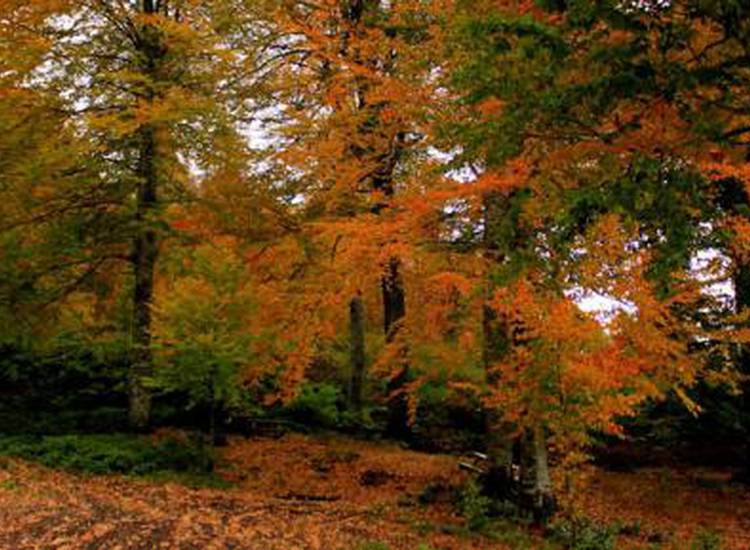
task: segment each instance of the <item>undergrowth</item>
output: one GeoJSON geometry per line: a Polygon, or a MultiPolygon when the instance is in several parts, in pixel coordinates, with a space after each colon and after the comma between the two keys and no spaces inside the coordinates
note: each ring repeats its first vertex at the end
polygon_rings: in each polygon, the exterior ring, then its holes
{"type": "Polygon", "coordinates": [[[184,441],[169,437],[157,441],[149,437],[128,434],[54,435],[56,436],[13,436],[0,438],[0,456],[20,458],[49,467],[89,474],[119,474],[162,479],[173,479],[189,485],[223,486],[223,482],[212,473],[214,459],[212,450],[195,441],[184,441]]]}

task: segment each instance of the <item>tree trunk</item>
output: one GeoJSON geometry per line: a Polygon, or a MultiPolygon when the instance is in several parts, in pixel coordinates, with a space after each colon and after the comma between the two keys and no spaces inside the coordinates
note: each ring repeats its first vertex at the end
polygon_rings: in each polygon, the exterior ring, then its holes
{"type": "MultiPolygon", "coordinates": [[[[158,205],[158,129],[152,124],[146,124],[138,132],[138,156],[135,224],[136,232],[133,245],[133,274],[134,278],[132,344],[129,379],[129,419],[132,428],[139,430],[146,430],[150,424],[151,393],[145,382],[152,373],[151,332],[155,269],[158,251],[157,234],[155,224],[158,205]]],[[[140,33],[141,70],[155,82],[158,80],[159,63],[165,52],[158,29],[146,23],[140,33]]],[[[140,9],[146,14],[154,14],[156,7],[152,0],[144,0],[140,9]]],[[[153,102],[157,94],[152,89],[146,93],[146,101],[153,102]]]]}
{"type": "MultiPolygon", "coordinates": [[[[381,281],[384,318],[384,330],[386,342],[391,343],[395,340],[405,314],[405,294],[399,272],[399,261],[393,257],[388,264],[386,273],[381,281]]],[[[408,396],[400,391],[408,380],[410,374],[408,364],[402,356],[405,350],[399,350],[398,356],[401,363],[397,374],[390,379],[387,389],[390,396],[388,403],[387,433],[393,437],[406,440],[411,434],[408,405],[408,396]]]]}
{"type": "MultiPolygon", "coordinates": [[[[486,488],[487,492],[496,498],[508,500],[512,498],[517,482],[514,465],[518,463],[514,453],[514,448],[517,438],[513,436],[514,427],[504,420],[502,411],[490,409],[486,411],[485,434],[486,451],[489,458],[493,475],[489,477],[496,486],[486,488]]],[[[485,303],[482,312],[483,343],[482,347],[485,376],[488,385],[495,386],[500,382],[499,373],[492,368],[502,360],[509,350],[509,344],[506,330],[496,311],[485,303]]]]}
{"type": "Polygon", "coordinates": [[[359,412],[362,408],[363,396],[362,397],[365,372],[365,341],[364,308],[363,302],[361,296],[357,294],[350,302],[350,361],[351,367],[349,389],[349,407],[355,411],[359,412]]]}
{"type": "Polygon", "coordinates": [[[397,334],[401,320],[405,317],[405,294],[399,272],[399,266],[400,262],[395,258],[391,258],[389,261],[386,274],[381,280],[384,314],[384,332],[387,342],[392,342],[397,334]]]}
{"type": "Polygon", "coordinates": [[[139,430],[147,429],[150,421],[151,395],[144,381],[152,374],[151,329],[155,266],[158,252],[157,236],[153,224],[154,211],[157,205],[156,137],[154,128],[148,127],[141,132],[139,168],[139,180],[137,193],[136,220],[137,233],[134,244],[133,262],[134,282],[133,305],[133,344],[130,375],[130,393],[129,414],[131,426],[139,430]]]}
{"type": "Polygon", "coordinates": [[[551,517],[555,507],[552,482],[550,475],[546,437],[544,429],[540,424],[531,429],[526,431],[521,444],[521,469],[520,474],[521,506],[531,513],[537,523],[542,523],[551,517]]]}
{"type": "MultiPolygon", "coordinates": [[[[405,300],[403,284],[400,275],[398,258],[391,258],[381,279],[385,338],[387,343],[393,342],[405,313],[405,300]]],[[[355,158],[363,158],[377,153],[377,165],[368,178],[371,192],[381,192],[385,198],[393,197],[395,191],[393,177],[403,146],[404,135],[398,134],[393,139],[386,151],[379,152],[351,144],[350,146],[355,158]]],[[[401,393],[390,399],[388,405],[388,433],[397,437],[409,435],[407,398],[401,393]]],[[[377,114],[388,102],[370,104],[367,100],[368,86],[366,80],[358,78],[354,102],[359,112],[370,110],[373,116],[367,117],[359,130],[365,133],[371,133],[376,129],[372,126],[378,119],[377,114]]],[[[361,24],[367,11],[376,9],[380,4],[379,0],[342,0],[340,4],[342,16],[353,28],[361,24]]],[[[350,51],[350,30],[345,30],[341,34],[340,54],[344,57],[351,56],[359,63],[363,62],[360,51],[350,51]]],[[[408,366],[404,361],[397,375],[392,378],[388,386],[389,393],[398,392],[409,377],[408,366]]],[[[385,202],[379,202],[371,206],[371,211],[376,214],[382,213],[389,205],[385,202]]],[[[372,61],[364,60],[367,64],[372,61]]]]}
{"type": "MultiPolygon", "coordinates": [[[[738,179],[729,179],[722,182],[717,200],[720,207],[733,215],[744,216],[750,201],[744,183],[738,179]]],[[[734,270],[733,276],[734,304],[735,313],[739,314],[750,308],[750,263],[745,262],[742,258],[735,256],[732,259],[734,270]]],[[[742,429],[745,438],[743,471],[739,475],[740,479],[750,483],[750,379],[743,384],[740,406],[742,429]]],[[[738,343],[735,352],[733,360],[735,366],[739,373],[750,377],[750,345],[738,343]]],[[[745,157],[745,162],[750,163],[750,152],[745,157]]],[[[726,252],[731,255],[731,247],[726,252]]]]}
{"type": "MultiPolygon", "coordinates": [[[[488,410],[486,422],[486,437],[487,453],[490,459],[493,475],[489,477],[495,486],[486,488],[487,492],[497,498],[510,500],[514,496],[518,482],[517,473],[518,459],[515,449],[519,446],[518,438],[513,436],[514,428],[502,419],[502,411],[488,410]]],[[[493,368],[509,353],[510,345],[506,323],[488,303],[494,290],[490,272],[487,274],[485,303],[482,309],[482,330],[483,334],[482,355],[486,381],[491,386],[500,383],[498,372],[493,368]]],[[[497,192],[486,194],[483,199],[484,221],[483,244],[485,258],[490,271],[504,261],[501,230],[507,214],[507,197],[497,192]]]]}
{"type": "MultiPolygon", "coordinates": [[[[744,463],[740,476],[740,479],[750,484],[750,378],[747,378],[743,385],[741,398],[741,417],[743,421],[743,430],[745,438],[744,463]]],[[[740,313],[750,308],[750,264],[742,263],[735,258],[736,265],[734,278],[735,304],[736,312],[740,313]]],[[[750,377],[750,344],[739,344],[737,352],[737,368],[744,377],[750,377]]]]}
{"type": "Polygon", "coordinates": [[[492,367],[504,357],[509,350],[509,345],[505,323],[502,319],[499,319],[496,311],[487,304],[493,295],[492,268],[501,265],[505,259],[505,255],[503,251],[502,230],[508,207],[506,197],[499,193],[493,192],[484,196],[483,201],[484,220],[483,243],[483,253],[488,268],[485,297],[486,302],[483,308],[482,328],[483,334],[483,362],[488,383],[492,384],[497,382],[496,373],[492,372],[492,367]]]}

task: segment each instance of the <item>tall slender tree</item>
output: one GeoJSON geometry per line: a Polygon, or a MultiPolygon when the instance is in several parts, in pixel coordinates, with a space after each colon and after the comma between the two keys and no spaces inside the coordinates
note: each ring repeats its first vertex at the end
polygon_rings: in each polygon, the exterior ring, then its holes
{"type": "MultiPolygon", "coordinates": [[[[130,278],[122,268],[117,290],[131,294],[129,337],[130,343],[130,420],[134,428],[145,429],[149,423],[151,399],[147,381],[151,373],[151,315],[159,249],[169,231],[166,215],[171,204],[193,200],[196,180],[226,164],[230,155],[243,155],[238,127],[251,103],[249,99],[254,61],[251,22],[247,11],[233,15],[229,4],[157,0],[140,0],[136,2],[45,2],[46,13],[26,29],[34,39],[49,45],[45,57],[24,67],[24,80],[59,103],[58,112],[79,142],[78,160],[85,164],[89,178],[80,178],[66,190],[58,189],[48,201],[22,214],[28,223],[74,212],[92,222],[91,245],[105,259],[129,265],[130,278]]],[[[105,262],[92,259],[87,276],[106,266],[105,262]]]]}
{"type": "MultiPolygon", "coordinates": [[[[287,132],[299,132],[284,154],[286,161],[304,171],[309,187],[302,193],[309,211],[322,214],[335,234],[333,250],[339,260],[345,257],[344,248],[352,249],[352,239],[359,240],[360,252],[368,246],[370,259],[381,265],[378,280],[383,336],[390,351],[404,344],[399,335],[406,318],[406,296],[401,261],[396,252],[402,244],[391,220],[393,202],[405,180],[407,163],[417,149],[425,147],[423,123],[425,104],[418,105],[419,89],[426,84],[431,64],[429,57],[415,58],[424,53],[421,42],[430,41],[421,28],[435,14],[417,3],[404,3],[397,8],[385,2],[364,0],[323,2],[319,4],[287,2],[280,18],[289,33],[288,41],[300,53],[283,74],[285,81],[278,86],[283,90],[289,78],[296,77],[301,84],[280,100],[288,119],[287,132]],[[352,233],[367,218],[374,229],[370,235],[352,233]],[[353,222],[347,230],[346,219],[353,222]],[[409,88],[417,92],[408,96],[409,88]]],[[[392,391],[400,395],[394,401],[392,428],[401,434],[405,433],[407,423],[405,402],[400,387],[408,377],[404,352],[392,354],[392,391]]],[[[373,271],[359,273],[370,265],[350,265],[349,272],[358,274],[356,283],[349,279],[351,326],[358,327],[359,295],[369,295],[373,271]]],[[[352,373],[360,372],[360,345],[352,340],[352,373]]],[[[355,341],[362,336],[351,333],[355,341]]]]}

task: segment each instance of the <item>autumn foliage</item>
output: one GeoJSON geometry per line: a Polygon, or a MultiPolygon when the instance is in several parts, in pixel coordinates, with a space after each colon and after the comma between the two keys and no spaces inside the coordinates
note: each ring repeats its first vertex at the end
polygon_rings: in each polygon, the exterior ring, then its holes
{"type": "MultiPolygon", "coordinates": [[[[302,410],[300,395],[329,410],[346,430],[425,442],[454,414],[478,426],[475,440],[513,487],[506,496],[542,520],[556,507],[574,517],[582,510],[587,467],[602,441],[627,440],[629,427],[658,403],[670,403],[695,416],[705,411],[701,393],[720,392],[730,402],[747,386],[750,291],[750,191],[747,57],[750,53],[750,13],[738,2],[633,2],[289,0],[90,2],[0,0],[0,345],[9,357],[85,357],[123,366],[116,377],[133,428],[148,432],[162,403],[208,417],[211,434],[262,418],[302,410]]],[[[736,414],[746,434],[750,417],[745,397],[736,414]]]]}

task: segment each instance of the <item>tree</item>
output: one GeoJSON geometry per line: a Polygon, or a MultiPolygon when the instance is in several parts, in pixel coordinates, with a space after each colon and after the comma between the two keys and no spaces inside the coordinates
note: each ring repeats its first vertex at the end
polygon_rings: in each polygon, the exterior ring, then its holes
{"type": "MultiPolygon", "coordinates": [[[[607,353],[622,360],[636,350],[665,371],[653,371],[640,364],[641,374],[656,384],[619,412],[611,411],[605,417],[611,419],[631,411],[645,398],[658,398],[670,390],[684,396],[684,387],[693,384],[705,363],[696,351],[696,341],[707,336],[693,329],[693,319],[686,311],[698,311],[706,296],[695,288],[702,286],[690,272],[691,259],[717,236],[699,226],[714,215],[710,210],[710,187],[700,173],[701,153],[678,101],[673,102],[675,90],[686,89],[685,74],[674,58],[663,57],[657,49],[670,42],[656,39],[679,6],[568,3],[565,6],[532,3],[486,3],[467,7],[457,21],[458,69],[454,72],[454,86],[463,91],[464,102],[475,114],[450,128],[449,135],[462,149],[458,161],[486,167],[486,179],[508,171],[509,161],[519,159],[530,169],[498,196],[518,208],[514,217],[512,207],[497,208],[498,194],[485,199],[484,214],[505,217],[511,229],[499,235],[499,243],[489,243],[491,253],[502,244],[496,277],[502,287],[532,279],[530,294],[552,303],[567,303],[567,296],[596,292],[620,306],[617,329],[609,329],[622,346],[607,346],[607,353]],[[618,324],[628,318],[659,319],[651,336],[658,347],[646,349],[643,342],[630,333],[632,326],[618,324]],[[628,238],[589,240],[617,218],[628,238]],[[630,270],[622,271],[625,250],[640,260],[630,260],[630,270]],[[674,359],[666,360],[657,349],[672,349],[674,359]],[[597,257],[597,264],[581,265],[581,258],[597,257]],[[643,262],[643,267],[633,271],[631,261],[643,262]]],[[[507,334],[496,344],[531,380],[541,384],[546,376],[522,360],[538,342],[536,335],[527,343],[506,327],[504,315],[510,320],[532,311],[531,303],[516,310],[502,310],[500,334],[507,334]]],[[[547,417],[542,430],[526,423],[527,434],[563,434],[561,425],[552,429],[547,417]]],[[[503,221],[484,218],[486,234],[495,236],[503,221]]],[[[631,392],[625,374],[613,372],[613,383],[624,383],[618,391],[631,392]]],[[[521,421],[513,415],[524,408],[517,403],[504,409],[517,426],[521,421]]],[[[544,445],[531,445],[537,455],[536,465],[544,462],[544,445]]],[[[554,336],[554,330],[539,330],[539,340],[554,336]]],[[[538,488],[547,484],[543,478],[527,485],[538,488]]],[[[609,401],[604,396],[594,401],[603,406],[609,401]]],[[[566,363],[562,354],[550,364],[566,363]]],[[[585,440],[568,433],[579,444],[585,440]]]]}
{"type": "MultiPolygon", "coordinates": [[[[350,296],[351,326],[359,326],[360,296],[370,292],[372,275],[378,275],[384,339],[389,350],[400,348],[397,353],[389,353],[392,401],[391,428],[395,435],[405,435],[407,421],[401,386],[410,378],[401,330],[407,320],[404,269],[400,255],[404,238],[393,211],[393,203],[414,167],[408,165],[426,148],[425,127],[426,94],[432,62],[428,47],[434,43],[433,28],[440,8],[413,2],[401,3],[398,8],[376,1],[350,2],[331,1],[318,4],[287,2],[277,14],[281,27],[288,31],[287,43],[294,53],[279,75],[283,80],[277,86],[282,121],[277,132],[289,139],[280,158],[302,174],[300,191],[306,211],[332,251],[331,257],[345,276],[346,291],[350,296]],[[287,90],[290,79],[299,83],[293,90],[287,90]],[[380,266],[378,273],[370,270],[373,260],[380,266]]],[[[352,373],[361,373],[361,335],[354,331],[352,373]]]]}
{"type": "MultiPolygon", "coordinates": [[[[0,245],[3,275],[0,290],[2,297],[3,346],[17,347],[43,340],[42,335],[49,336],[55,322],[57,310],[52,306],[89,282],[93,270],[109,259],[101,251],[85,243],[92,220],[80,217],[87,204],[75,190],[78,184],[89,185],[93,179],[90,170],[77,158],[87,150],[66,123],[59,98],[40,89],[28,89],[29,74],[49,55],[51,44],[33,30],[47,18],[61,9],[62,3],[50,2],[26,6],[21,2],[6,2],[0,22],[0,129],[0,165],[3,173],[0,188],[2,220],[0,227],[0,245]]],[[[88,197],[89,204],[97,205],[97,197],[88,197]]]]}
{"type": "Polygon", "coordinates": [[[188,396],[190,407],[205,407],[208,411],[207,433],[212,444],[218,440],[218,425],[226,411],[242,410],[244,402],[243,390],[249,382],[248,366],[255,360],[253,347],[254,339],[252,317],[258,314],[251,277],[246,276],[246,267],[233,242],[218,240],[189,252],[182,260],[180,268],[168,280],[160,280],[158,284],[163,287],[155,303],[155,349],[157,357],[157,368],[150,382],[158,388],[170,392],[181,392],[188,396]]]}
{"type": "MultiPolygon", "coordinates": [[[[130,416],[133,427],[143,429],[149,424],[150,392],[143,382],[151,373],[151,315],[159,249],[168,232],[163,215],[168,204],[191,199],[196,169],[208,174],[244,152],[237,137],[237,123],[246,113],[248,78],[242,77],[255,59],[251,40],[241,50],[236,40],[250,36],[248,19],[234,16],[226,3],[195,3],[145,0],[131,3],[41,3],[48,11],[34,20],[29,35],[49,45],[45,59],[25,65],[23,78],[34,79],[34,87],[60,102],[59,114],[78,139],[77,161],[89,156],[85,164],[90,179],[77,178],[76,184],[33,210],[28,209],[19,223],[30,224],[58,217],[60,213],[75,213],[78,220],[88,217],[91,243],[101,254],[85,264],[87,278],[107,267],[105,260],[129,263],[130,277],[118,277],[116,292],[130,289],[131,323],[126,329],[130,343],[130,416]]],[[[17,12],[23,14],[26,8],[18,7],[17,12]]]]}

